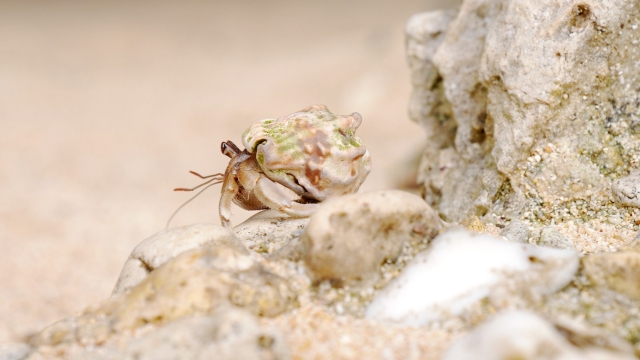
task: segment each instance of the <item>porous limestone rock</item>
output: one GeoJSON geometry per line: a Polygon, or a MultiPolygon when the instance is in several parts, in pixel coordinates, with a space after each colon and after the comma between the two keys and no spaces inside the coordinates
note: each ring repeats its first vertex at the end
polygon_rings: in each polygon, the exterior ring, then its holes
{"type": "Polygon", "coordinates": [[[460,315],[486,298],[496,308],[506,307],[513,303],[519,302],[521,298],[533,298],[559,290],[571,281],[579,266],[579,254],[575,251],[546,248],[533,245],[507,242],[486,234],[473,233],[460,228],[455,228],[443,233],[431,242],[428,249],[411,260],[398,277],[388,284],[366,309],[366,317],[396,324],[415,326],[421,326],[454,315],[460,315]]]}
{"type": "Polygon", "coordinates": [[[621,341],[617,341],[610,347],[611,341],[603,343],[599,337],[595,339],[588,334],[584,336],[581,332],[569,331],[563,327],[559,328],[533,313],[522,311],[509,311],[498,315],[477,327],[470,334],[454,343],[444,355],[443,360],[507,360],[511,359],[534,360],[540,359],[575,360],[581,359],[596,360],[613,360],[634,359],[633,350],[629,345],[621,341]]]}
{"type": "Polygon", "coordinates": [[[23,343],[13,343],[11,344],[0,344],[0,360],[22,360],[26,358],[30,354],[31,350],[30,345],[23,343]]]}
{"type": "Polygon", "coordinates": [[[31,354],[28,360],[60,358],[74,360],[92,359],[97,360],[152,360],[211,359],[239,360],[243,359],[282,360],[291,358],[288,347],[281,333],[276,329],[260,326],[256,317],[245,311],[234,307],[222,307],[209,316],[189,316],[177,319],[161,326],[150,326],[138,333],[122,333],[114,335],[114,338],[98,346],[81,347],[76,344],[65,344],[51,348],[44,347],[31,354]]]}
{"type": "Polygon", "coordinates": [[[575,250],[574,244],[568,239],[558,232],[554,226],[546,226],[540,230],[540,235],[537,241],[537,245],[543,246],[561,249],[571,249],[575,250]]]}
{"type": "MultiPolygon", "coordinates": [[[[283,253],[299,252],[298,246],[300,237],[309,221],[309,218],[294,218],[282,212],[275,210],[265,210],[254,215],[242,223],[234,227],[233,232],[245,245],[249,249],[256,252],[270,254],[287,257],[283,253]]],[[[290,255],[294,257],[300,257],[298,256],[290,255]]]]}
{"type": "Polygon", "coordinates": [[[508,241],[518,243],[527,243],[531,233],[528,226],[523,222],[519,220],[515,219],[510,222],[501,232],[500,235],[506,238],[508,241]]]}
{"type": "Polygon", "coordinates": [[[596,188],[608,187],[610,182],[640,166],[640,97],[637,64],[640,60],[638,48],[640,0],[593,1],[589,0],[540,1],[534,0],[465,0],[456,15],[443,11],[415,15],[407,26],[407,51],[414,89],[409,108],[412,119],[423,125],[428,137],[419,177],[425,189],[425,198],[445,220],[459,222],[474,215],[493,214],[510,218],[520,217],[549,224],[554,212],[575,207],[568,218],[579,216],[596,188]]]}
{"type": "Polygon", "coordinates": [[[146,325],[160,325],[186,316],[211,314],[221,307],[233,305],[243,308],[256,315],[267,316],[277,316],[295,305],[296,296],[286,280],[266,270],[248,256],[231,247],[203,247],[184,252],[153,271],[141,282],[128,292],[115,295],[99,306],[87,309],[83,314],[63,320],[50,326],[32,339],[32,346],[52,346],[68,343],[76,343],[83,346],[99,344],[107,340],[114,334],[120,334],[125,331],[133,331],[146,325]]]}
{"type": "Polygon", "coordinates": [[[211,317],[193,317],[181,319],[171,323],[141,338],[130,342],[124,352],[124,359],[146,360],[167,359],[226,359],[230,360],[257,359],[286,359],[290,358],[287,346],[282,336],[278,331],[271,329],[261,329],[256,318],[247,312],[232,308],[219,310],[211,317]]]}
{"type": "Polygon", "coordinates": [[[167,262],[167,261],[188,250],[204,247],[230,247],[243,254],[249,254],[241,242],[227,229],[219,225],[203,223],[167,229],[159,232],[146,239],[136,246],[125,263],[112,294],[124,293],[139,283],[148,276],[150,272],[167,262]]]}
{"type": "Polygon", "coordinates": [[[439,10],[431,12],[417,14],[411,17],[406,26],[406,46],[408,63],[412,71],[412,82],[413,90],[409,107],[409,114],[412,119],[421,123],[431,140],[427,144],[427,150],[435,152],[452,141],[456,129],[455,122],[448,120],[452,117],[449,103],[444,99],[442,83],[442,78],[432,61],[433,56],[443,40],[450,22],[455,18],[456,14],[455,10],[439,10]],[[437,117],[441,121],[420,121],[424,119],[431,119],[437,117]]]}
{"type": "MultiPolygon", "coordinates": [[[[423,127],[427,135],[418,181],[424,186],[424,198],[445,221],[460,223],[466,227],[494,234],[507,222],[524,221],[534,234],[528,241],[547,247],[575,248],[584,254],[584,271],[562,292],[547,296],[534,308],[551,316],[560,312],[583,318],[592,325],[614,332],[634,344],[639,355],[636,289],[632,251],[621,249],[614,253],[608,253],[630,239],[640,223],[636,184],[640,179],[640,108],[640,47],[640,0],[595,1],[591,0],[464,0],[457,13],[439,11],[415,15],[406,26],[407,56],[412,75],[413,92],[409,106],[410,117],[423,127]]],[[[520,232],[505,228],[502,234],[511,241],[524,238],[520,232]]]]}
{"type": "Polygon", "coordinates": [[[301,238],[304,262],[312,275],[316,280],[332,280],[342,283],[365,283],[373,281],[379,276],[381,264],[387,259],[394,260],[401,252],[406,243],[416,243],[430,240],[439,232],[443,225],[435,212],[420,197],[398,190],[385,190],[347,195],[325,201],[311,217],[308,225],[301,238]]]}
{"type": "Polygon", "coordinates": [[[591,254],[582,259],[584,270],[590,281],[599,286],[607,287],[614,291],[624,294],[640,301],[640,240],[634,240],[630,245],[622,247],[615,252],[591,254]]]}
{"type": "Polygon", "coordinates": [[[624,205],[636,207],[640,207],[640,170],[635,170],[628,176],[615,180],[612,185],[612,192],[616,201],[621,204],[624,205]]]}

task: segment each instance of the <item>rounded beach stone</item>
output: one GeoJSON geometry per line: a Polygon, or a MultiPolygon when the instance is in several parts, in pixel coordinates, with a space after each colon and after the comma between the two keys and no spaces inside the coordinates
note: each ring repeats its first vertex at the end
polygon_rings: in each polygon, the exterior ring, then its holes
{"type": "Polygon", "coordinates": [[[640,207],[640,170],[635,170],[627,176],[614,181],[611,188],[615,201],[621,204],[636,207],[640,207]]]}
{"type": "Polygon", "coordinates": [[[518,243],[527,243],[530,236],[530,231],[527,225],[523,222],[518,219],[513,220],[501,231],[500,235],[506,238],[508,241],[518,243]]]}
{"type": "Polygon", "coordinates": [[[418,242],[431,239],[438,234],[443,225],[438,216],[422,198],[400,190],[385,190],[343,196],[325,201],[311,218],[301,238],[303,258],[313,277],[317,280],[333,280],[339,283],[361,283],[376,279],[379,274],[379,266],[387,259],[395,260],[406,242],[418,242]]]}
{"type": "Polygon", "coordinates": [[[234,233],[244,244],[248,249],[260,253],[273,254],[280,253],[293,242],[297,243],[297,239],[301,236],[310,218],[294,218],[282,212],[275,210],[265,210],[256,214],[232,229],[234,233]]]}
{"type": "Polygon", "coordinates": [[[538,245],[548,247],[562,249],[576,250],[574,244],[568,239],[558,232],[554,226],[548,226],[543,228],[540,232],[540,236],[537,242],[538,245]]]}
{"type": "Polygon", "coordinates": [[[231,231],[219,225],[203,223],[196,224],[173,228],[161,231],[146,239],[134,248],[128,259],[125,263],[112,294],[122,293],[130,289],[147,277],[149,273],[169,260],[188,250],[204,247],[215,247],[220,246],[229,247],[243,254],[248,254],[247,250],[231,231]]]}

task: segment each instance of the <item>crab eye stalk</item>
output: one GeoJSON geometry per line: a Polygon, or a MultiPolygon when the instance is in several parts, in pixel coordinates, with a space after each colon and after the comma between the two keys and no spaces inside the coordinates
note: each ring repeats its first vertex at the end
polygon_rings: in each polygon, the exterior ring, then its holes
{"type": "Polygon", "coordinates": [[[240,153],[241,153],[241,151],[234,143],[229,140],[221,143],[221,151],[222,153],[230,158],[232,158],[240,153]]]}

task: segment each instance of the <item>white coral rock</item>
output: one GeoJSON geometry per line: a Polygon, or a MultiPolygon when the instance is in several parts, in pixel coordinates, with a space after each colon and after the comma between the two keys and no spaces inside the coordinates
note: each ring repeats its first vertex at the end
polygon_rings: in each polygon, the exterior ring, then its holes
{"type": "Polygon", "coordinates": [[[562,288],[570,282],[579,266],[579,256],[576,251],[546,248],[525,244],[510,243],[486,234],[479,234],[460,229],[452,229],[434,239],[430,248],[416,256],[396,279],[389,283],[367,308],[366,317],[400,325],[421,326],[443,318],[447,315],[459,315],[483,299],[491,297],[492,301],[499,301],[498,306],[507,304],[514,298],[521,296],[552,293],[562,288]]]}

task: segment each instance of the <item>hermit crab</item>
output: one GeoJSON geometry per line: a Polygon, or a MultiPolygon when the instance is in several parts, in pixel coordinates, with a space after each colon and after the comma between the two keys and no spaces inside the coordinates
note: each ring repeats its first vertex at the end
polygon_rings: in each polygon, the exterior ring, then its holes
{"type": "Polygon", "coordinates": [[[222,183],[219,214],[223,226],[230,227],[231,202],[246,210],[276,209],[294,217],[308,217],[317,209],[318,203],[328,198],[356,192],[371,170],[370,154],[355,134],[362,121],[361,115],[356,112],[343,116],[332,114],[325,105],[314,105],[282,118],[262,120],[251,125],[242,135],[243,151],[231,141],[222,142],[220,151],[231,159],[224,174],[202,176],[195,172],[191,173],[208,181],[193,188],[177,188],[176,191],[191,191],[206,185],[205,189],[215,184],[222,183]]]}

